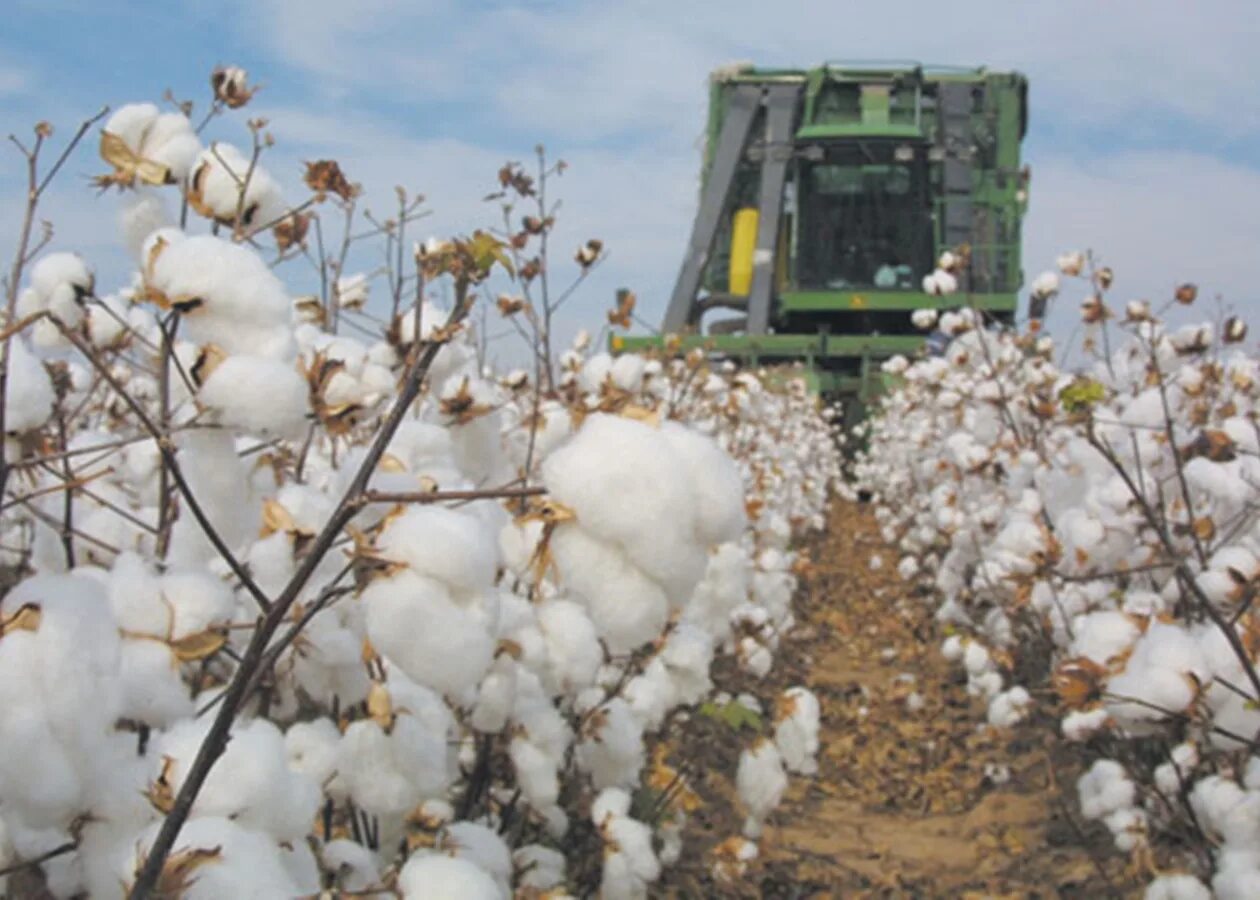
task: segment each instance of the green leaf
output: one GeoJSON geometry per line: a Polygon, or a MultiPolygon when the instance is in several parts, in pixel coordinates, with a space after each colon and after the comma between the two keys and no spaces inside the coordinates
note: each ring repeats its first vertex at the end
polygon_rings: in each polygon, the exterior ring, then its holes
{"type": "Polygon", "coordinates": [[[1072,413],[1086,412],[1106,398],[1106,389],[1101,383],[1089,378],[1079,377],[1059,392],[1059,399],[1065,411],[1072,413]]]}
{"type": "Polygon", "coordinates": [[[698,708],[700,714],[720,722],[736,732],[747,726],[755,731],[760,731],[763,726],[763,721],[760,715],[736,700],[732,700],[721,706],[710,701],[703,704],[698,708]]]}

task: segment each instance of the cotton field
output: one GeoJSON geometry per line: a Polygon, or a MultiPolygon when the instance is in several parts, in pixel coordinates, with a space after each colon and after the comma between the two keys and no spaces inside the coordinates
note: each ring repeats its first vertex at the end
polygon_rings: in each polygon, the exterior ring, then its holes
{"type": "Polygon", "coordinates": [[[940,652],[964,671],[968,692],[985,702],[990,725],[1008,727],[1044,708],[1042,720],[1062,741],[1081,743],[1090,765],[1075,784],[1081,819],[1105,825],[1117,851],[1129,855],[1149,879],[1148,898],[1242,898],[1260,895],[1257,819],[1260,721],[1255,598],[1260,534],[1260,433],[1257,429],[1257,361],[1242,320],[1231,317],[1171,329],[1160,320],[1164,311],[1196,303],[1195,286],[1182,285],[1161,311],[1140,300],[1120,306],[1107,295],[1113,276],[1080,253],[1068,253],[1033,285],[1045,298],[1078,291],[1090,360],[1074,371],[1057,366],[1054,343],[1036,332],[999,334],[982,328],[968,309],[942,315],[938,327],[954,338],[943,355],[923,360],[892,359],[885,367],[900,382],[869,426],[869,448],[856,465],[858,481],[874,493],[885,537],[901,554],[898,570],[904,578],[930,587],[945,636],[940,652]]]}
{"type": "Polygon", "coordinates": [[[643,898],[657,896],[1014,895],[1031,885],[1182,900],[1260,897],[1260,611],[1260,368],[1243,320],[1227,314],[1183,327],[1164,324],[1169,309],[1212,317],[1188,283],[1161,303],[1115,298],[1112,273],[1089,252],[1067,253],[1030,288],[1052,318],[1079,320],[1085,349],[1068,365],[1041,320],[999,329],[969,305],[956,276],[968,249],[946,252],[921,286],[940,306],[912,318],[940,349],[884,362],[886,393],[848,433],[799,369],[743,367],[663,336],[661,352],[610,354],[608,336],[633,324],[635,294],[585,313],[592,327],[559,344],[555,316],[608,255],[599,238],[557,250],[549,190],[566,168],[544,152],[491,173],[487,227],[454,236],[420,233],[425,199],[399,188],[388,216],[366,210],[363,187],[332,158],[305,162],[298,195],[275,170],[268,122],[245,114],[258,87],[240,67],[219,68],[203,109],[143,100],[104,110],[77,130],[41,123],[15,143],[29,182],[6,298],[0,364],[0,896],[18,898],[643,898]],[[94,173],[84,201],[116,206],[117,260],[67,246],[43,220],[47,190],[71,160],[94,173]],[[520,341],[521,355],[497,366],[489,342],[498,328],[520,341]],[[1045,757],[1050,778],[1038,779],[1029,746],[1045,757]]]}
{"type": "MultiPolygon", "coordinates": [[[[0,607],[0,886],[32,874],[52,897],[184,896],[643,897],[686,846],[688,785],[663,741],[675,721],[715,694],[715,658],[764,676],[793,620],[795,542],[819,526],[840,464],[830,427],[799,380],[775,386],[704,358],[608,357],[584,334],[571,349],[545,347],[534,329],[534,371],[497,372],[485,362],[470,311],[491,274],[513,276],[525,295],[494,313],[541,323],[548,297],[529,300],[530,233],[510,243],[488,234],[408,242],[409,207],[376,234],[392,258],[393,311],[384,319],[364,311],[373,278],[346,272],[316,296],[302,295],[276,272],[275,258],[305,252],[313,216],[352,210],[358,191],[330,160],[308,167],[308,198],[285,198],[266,168],[261,124],[249,122],[254,148],[204,142],[188,116],[140,102],[99,120],[101,187],[118,191],[121,233],[135,273],[120,284],[99,283],[92,260],[69,250],[45,251],[29,227],[49,158],[44,125],[30,154],[37,177],[4,334],[3,600],[0,607]],[[451,299],[443,306],[425,289],[441,285],[451,299]],[[164,205],[184,209],[178,221],[163,219],[164,205]]],[[[793,713],[765,728],[734,772],[752,838],[782,797],[789,771],[808,771],[818,745],[819,707],[806,687],[795,687],[793,713]]],[[[244,72],[217,72],[215,112],[249,101],[244,72]]],[[[601,252],[595,240],[578,252],[578,278],[601,252]]],[[[533,194],[528,175],[509,172],[521,201],[533,194]]]]}

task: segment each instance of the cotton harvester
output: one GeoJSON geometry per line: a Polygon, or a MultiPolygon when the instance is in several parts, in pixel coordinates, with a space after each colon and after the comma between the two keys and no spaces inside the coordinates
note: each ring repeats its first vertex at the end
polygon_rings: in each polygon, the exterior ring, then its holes
{"type": "Polygon", "coordinates": [[[699,206],[685,257],[663,322],[662,337],[613,337],[613,351],[647,349],[677,334],[684,349],[696,347],[743,365],[803,364],[815,391],[845,404],[848,418],[882,388],[880,363],[895,353],[914,354],[924,345],[924,335],[910,320],[915,309],[973,306],[1000,323],[1013,320],[1021,281],[1020,236],[1029,178],[1019,159],[1027,121],[1027,81],[1021,74],[903,64],[837,63],[808,70],[724,69],[711,76],[708,126],[699,206]],[[961,250],[957,294],[938,297],[923,287],[944,250],[961,250]],[[706,313],[729,310],[727,317],[705,322],[706,313]]]}

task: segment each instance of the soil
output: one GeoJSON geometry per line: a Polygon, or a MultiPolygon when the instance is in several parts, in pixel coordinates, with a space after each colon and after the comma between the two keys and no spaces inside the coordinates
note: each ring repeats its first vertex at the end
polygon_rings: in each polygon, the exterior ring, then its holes
{"type": "MultiPolygon", "coordinates": [[[[768,710],[785,687],[803,683],[817,695],[823,712],[817,776],[792,775],[787,797],[767,824],[758,857],[743,873],[722,878],[713,870],[726,840],[739,833],[743,820],[733,783],[739,752],[758,735],[758,725],[737,729],[715,717],[699,715],[674,725],[672,757],[703,804],[691,815],[683,858],[668,871],[653,896],[802,898],[857,897],[1095,898],[1139,895],[1145,881],[1129,870],[1102,827],[1080,822],[1073,790],[1081,765],[1067,745],[1054,739],[1052,697],[1040,697],[1035,718],[1013,729],[988,729],[982,701],[967,696],[962,669],[942,658],[932,598],[916,595],[895,573],[896,554],[882,542],[870,507],[836,500],[826,533],[809,545],[796,607],[798,625],[781,646],[774,671],[764,681],[730,671],[720,681],[756,695],[768,710]],[[872,570],[870,559],[877,554],[884,565],[872,570]],[[923,704],[906,700],[912,692],[923,704]]],[[[768,716],[759,733],[771,728],[768,716]]]]}

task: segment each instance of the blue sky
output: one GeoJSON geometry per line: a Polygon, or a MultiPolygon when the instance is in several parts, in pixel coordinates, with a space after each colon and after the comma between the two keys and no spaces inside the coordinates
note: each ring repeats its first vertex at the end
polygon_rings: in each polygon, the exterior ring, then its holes
{"type": "MultiPolygon", "coordinates": [[[[63,137],[99,105],[160,100],[165,87],[205,107],[208,71],[218,62],[241,65],[266,86],[247,112],[268,117],[279,144],[264,163],[300,198],[300,160],[334,155],[382,210],[396,183],[422,191],[433,211],[420,235],[465,231],[494,217],[481,201],[501,160],[527,158],[538,141],[572,164],[562,183],[562,248],[599,235],[612,250],[608,262],[568,312],[564,329],[597,322],[618,284],[637,289],[646,319],[658,319],[680,258],[694,207],[707,71],[739,58],[765,64],[810,65],[829,58],[888,57],[1017,68],[1031,77],[1031,129],[1024,150],[1034,172],[1024,254],[1030,278],[1063,249],[1091,247],[1116,268],[1118,298],[1165,296],[1173,283],[1192,279],[1257,318],[1260,247],[1260,29],[1249,3],[1170,0],[1036,3],[1002,0],[952,3],[632,0],[623,3],[273,0],[203,3],[8,0],[0,50],[0,128],[25,133],[36,118],[52,120],[63,137]]],[[[117,199],[91,193],[85,177],[100,170],[92,140],[70,164],[48,206],[61,245],[81,250],[107,279],[123,279],[128,263],[114,233],[117,199]]],[[[0,195],[10,213],[0,219],[0,248],[13,246],[22,161],[0,150],[0,195]]],[[[211,137],[245,142],[240,120],[218,125],[211,137]]]]}

